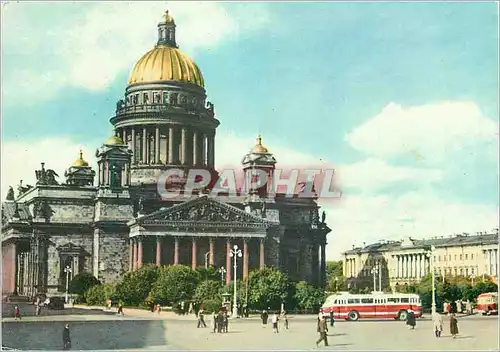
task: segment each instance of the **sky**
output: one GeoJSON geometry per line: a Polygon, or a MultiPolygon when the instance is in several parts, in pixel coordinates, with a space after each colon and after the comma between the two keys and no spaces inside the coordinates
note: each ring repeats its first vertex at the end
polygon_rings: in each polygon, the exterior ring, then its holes
{"type": "Polygon", "coordinates": [[[258,132],[280,165],[321,164],[323,168],[334,167],[342,198],[319,200],[332,231],[328,236],[327,259],[339,259],[344,250],[378,241],[452,235],[456,233],[489,231],[498,227],[498,118],[499,114],[498,29],[498,8],[495,2],[448,3],[250,2],[243,3],[193,2],[75,2],[26,3],[6,2],[2,4],[2,71],[1,80],[2,146],[1,191],[4,199],[8,185],[35,184],[34,170],[43,162],[62,176],[82,148],[86,160],[95,165],[94,152],[113,131],[109,120],[126,87],[128,74],[136,61],[156,43],[156,26],[165,10],[169,9],[177,24],[177,41],[181,49],[198,64],[203,74],[208,98],[215,106],[216,116],[221,122],[216,139],[216,165],[238,165],[242,157],[253,145],[258,132]]]}

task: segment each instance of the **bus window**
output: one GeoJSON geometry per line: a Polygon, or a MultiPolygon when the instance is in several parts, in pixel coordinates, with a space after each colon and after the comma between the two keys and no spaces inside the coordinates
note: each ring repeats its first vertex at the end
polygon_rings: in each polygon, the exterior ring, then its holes
{"type": "Polygon", "coordinates": [[[349,304],[353,304],[360,303],[360,300],[356,298],[356,299],[354,298],[350,298],[352,299],[348,299],[347,302],[349,304]]]}
{"type": "Polygon", "coordinates": [[[362,298],[361,301],[361,303],[369,304],[373,304],[373,300],[374,302],[373,298],[362,298]]]}
{"type": "Polygon", "coordinates": [[[399,298],[387,298],[387,302],[390,303],[398,303],[400,302],[399,298]]]}
{"type": "Polygon", "coordinates": [[[409,298],[401,298],[401,301],[399,302],[404,303],[409,303],[409,298]]]}

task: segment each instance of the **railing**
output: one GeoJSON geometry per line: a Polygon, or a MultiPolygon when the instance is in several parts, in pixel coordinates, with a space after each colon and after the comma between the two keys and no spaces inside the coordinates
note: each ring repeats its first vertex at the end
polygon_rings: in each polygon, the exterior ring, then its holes
{"type": "Polygon", "coordinates": [[[117,107],[116,112],[116,117],[123,115],[133,113],[156,112],[178,112],[181,110],[194,114],[206,114],[210,116],[214,115],[213,105],[208,105],[208,107],[201,107],[201,108],[188,105],[183,105],[159,104],[148,104],[126,105],[122,105],[121,107],[117,107]]]}

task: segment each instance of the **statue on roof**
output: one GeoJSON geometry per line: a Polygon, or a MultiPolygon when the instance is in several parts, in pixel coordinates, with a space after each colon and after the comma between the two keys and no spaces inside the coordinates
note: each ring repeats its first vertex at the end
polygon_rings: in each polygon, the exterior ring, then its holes
{"type": "Polygon", "coordinates": [[[326,218],[326,213],[327,212],[323,211],[321,217],[321,224],[325,224],[326,218]]]}
{"type": "Polygon", "coordinates": [[[8,192],[7,193],[6,200],[10,201],[14,201],[15,200],[14,191],[12,187],[13,186],[9,186],[8,192]]]}
{"type": "Polygon", "coordinates": [[[58,175],[54,170],[50,169],[45,170],[45,163],[41,162],[41,170],[34,171],[37,179],[37,185],[56,185],[60,184],[56,181],[56,177],[60,177],[58,175]]]}
{"type": "Polygon", "coordinates": [[[17,188],[18,190],[18,197],[22,195],[32,188],[34,187],[30,185],[23,186],[23,180],[20,180],[20,182],[17,188]]]}

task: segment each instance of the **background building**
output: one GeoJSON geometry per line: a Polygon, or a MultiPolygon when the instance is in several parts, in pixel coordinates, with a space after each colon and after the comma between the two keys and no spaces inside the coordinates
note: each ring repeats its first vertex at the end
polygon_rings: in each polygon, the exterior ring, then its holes
{"type": "MultiPolygon", "coordinates": [[[[238,197],[228,202],[206,195],[208,188],[188,198],[165,200],[158,195],[157,182],[161,172],[172,168],[209,170],[216,181],[215,158],[215,135],[219,122],[215,117],[214,105],[206,100],[203,76],[197,65],[177,48],[175,20],[167,12],[158,26],[158,40],[154,48],[142,56],[132,69],[123,99],[118,100],[115,116],[110,119],[115,132],[96,152],[98,171],[94,171],[84,159],[82,153],[66,171],[64,184],[57,180],[59,176],[43,163],[36,173],[37,182],[35,186],[19,184],[17,197],[11,187],[2,208],[2,292],[31,296],[37,293],[54,293],[65,290],[67,267],[72,271],[68,279],[82,271],[93,273],[101,282],[114,282],[126,271],[136,270],[146,263],[159,265],[184,264],[194,267],[207,263],[216,267],[225,267],[227,284],[234,278],[229,251],[236,244],[242,249],[243,255],[238,270],[238,278],[245,278],[251,269],[272,265],[287,273],[292,281],[305,281],[317,285],[324,285],[326,268],[326,236],[330,231],[319,211],[315,197],[289,197],[274,193],[271,187],[251,188],[247,185],[238,197]],[[93,182],[97,175],[97,187],[93,182]]],[[[243,158],[242,165],[246,180],[251,181],[253,169],[263,169],[271,176],[277,162],[275,156],[263,145],[260,135],[255,145],[243,158]]],[[[183,187],[187,180],[180,178],[168,186],[183,187]]]]}
{"type": "Polygon", "coordinates": [[[351,285],[358,284],[364,284],[373,289],[373,277],[375,273],[377,290],[381,289],[378,277],[380,272],[380,278],[382,289],[394,288],[398,285],[410,284],[419,281],[430,272],[430,257],[433,256],[436,274],[444,277],[459,276],[479,279],[483,276],[488,276],[498,283],[499,255],[499,239],[498,228],[490,232],[483,232],[475,234],[465,234],[420,240],[408,238],[402,241],[384,241],[349,250],[343,253],[343,273],[351,285]],[[435,250],[431,253],[431,246],[435,246],[435,250]]]}

